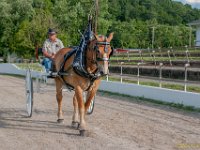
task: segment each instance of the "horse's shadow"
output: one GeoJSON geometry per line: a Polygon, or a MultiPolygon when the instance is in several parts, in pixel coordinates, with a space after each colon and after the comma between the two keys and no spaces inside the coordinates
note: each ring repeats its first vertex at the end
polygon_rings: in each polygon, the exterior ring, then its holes
{"type": "MultiPolygon", "coordinates": [[[[38,132],[43,132],[55,134],[62,134],[70,136],[78,136],[79,134],[78,130],[76,135],[76,133],[74,133],[75,128],[74,130],[70,125],[60,124],[59,124],[55,121],[44,120],[40,120],[32,118],[30,118],[25,115],[27,113],[23,110],[19,109],[1,108],[0,111],[0,129],[13,129],[25,131],[38,132]],[[64,130],[65,129],[67,130],[64,130]],[[70,131],[72,132],[69,132],[70,131]]],[[[51,113],[50,111],[49,113],[51,113]]]]}

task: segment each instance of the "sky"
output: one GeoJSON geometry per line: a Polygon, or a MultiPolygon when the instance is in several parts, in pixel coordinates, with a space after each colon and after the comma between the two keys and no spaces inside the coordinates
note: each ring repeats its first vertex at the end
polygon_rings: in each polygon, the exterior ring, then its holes
{"type": "Polygon", "coordinates": [[[183,3],[186,4],[186,3],[192,5],[192,7],[197,8],[199,8],[200,10],[200,0],[175,0],[173,1],[178,1],[183,3]]]}

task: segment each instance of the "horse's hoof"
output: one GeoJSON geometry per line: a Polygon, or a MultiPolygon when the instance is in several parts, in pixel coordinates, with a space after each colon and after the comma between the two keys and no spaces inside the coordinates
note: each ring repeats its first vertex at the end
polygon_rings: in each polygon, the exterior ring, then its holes
{"type": "Polygon", "coordinates": [[[72,125],[71,123],[72,128],[77,129],[78,129],[80,125],[79,122],[72,121],[72,125]]]}
{"type": "Polygon", "coordinates": [[[62,123],[64,123],[64,119],[58,119],[57,122],[61,124],[62,123]]]}
{"type": "Polygon", "coordinates": [[[80,130],[79,133],[80,131],[80,136],[85,136],[86,134],[86,130],[80,130]]]}

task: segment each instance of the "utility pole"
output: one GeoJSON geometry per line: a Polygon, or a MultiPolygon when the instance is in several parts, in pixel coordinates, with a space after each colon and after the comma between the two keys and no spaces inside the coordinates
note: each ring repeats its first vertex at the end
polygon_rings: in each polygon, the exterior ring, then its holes
{"type": "Polygon", "coordinates": [[[190,29],[189,33],[190,31],[189,36],[189,47],[193,46],[192,45],[192,27],[190,25],[189,29],[190,27],[189,31],[190,29]]]}
{"type": "Polygon", "coordinates": [[[95,20],[94,33],[97,34],[98,21],[99,9],[99,0],[95,0],[95,20]]]}
{"type": "Polygon", "coordinates": [[[150,28],[152,28],[152,49],[154,49],[155,36],[155,28],[157,27],[154,26],[150,28]]]}

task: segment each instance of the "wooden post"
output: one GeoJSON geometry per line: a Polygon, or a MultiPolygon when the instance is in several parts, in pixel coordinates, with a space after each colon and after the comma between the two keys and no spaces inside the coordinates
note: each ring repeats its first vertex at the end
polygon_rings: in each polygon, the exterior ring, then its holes
{"type": "Polygon", "coordinates": [[[95,22],[94,33],[97,34],[98,21],[99,9],[99,0],[95,0],[95,22]]]}
{"type": "Polygon", "coordinates": [[[35,49],[35,57],[37,61],[39,59],[38,55],[38,51],[39,47],[38,44],[36,44],[35,49]]]}

